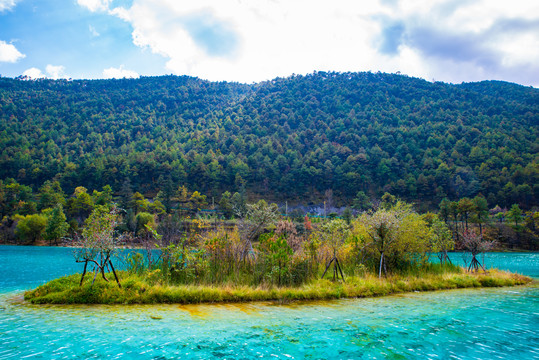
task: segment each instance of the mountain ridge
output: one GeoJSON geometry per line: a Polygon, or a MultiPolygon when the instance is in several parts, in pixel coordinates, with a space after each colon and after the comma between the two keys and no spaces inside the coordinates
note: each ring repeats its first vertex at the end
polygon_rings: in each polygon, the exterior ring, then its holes
{"type": "Polygon", "coordinates": [[[539,90],[507,82],[487,81],[454,85],[424,80],[396,74],[316,72],[252,84],[214,82],[186,76],[167,76],[112,80],[41,80],[25,81],[0,77],[0,179],[13,178],[36,189],[47,180],[58,180],[68,192],[81,185],[96,190],[109,183],[116,192],[128,177],[135,189],[151,195],[160,190],[166,180],[215,196],[226,190],[245,191],[252,197],[264,197],[275,200],[319,201],[326,190],[332,190],[338,203],[350,203],[359,191],[376,198],[387,191],[431,209],[445,197],[452,199],[483,194],[491,206],[518,203],[527,208],[537,205],[539,196],[538,154],[539,90]]]}

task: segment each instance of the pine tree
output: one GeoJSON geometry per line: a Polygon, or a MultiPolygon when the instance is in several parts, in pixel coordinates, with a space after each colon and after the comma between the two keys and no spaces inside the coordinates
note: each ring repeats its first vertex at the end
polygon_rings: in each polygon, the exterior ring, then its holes
{"type": "Polygon", "coordinates": [[[61,204],[58,204],[51,212],[49,216],[45,230],[44,238],[49,241],[49,244],[52,245],[52,242],[57,243],[57,241],[66,235],[70,225],[66,221],[66,217],[63,211],[63,208],[61,204]]]}

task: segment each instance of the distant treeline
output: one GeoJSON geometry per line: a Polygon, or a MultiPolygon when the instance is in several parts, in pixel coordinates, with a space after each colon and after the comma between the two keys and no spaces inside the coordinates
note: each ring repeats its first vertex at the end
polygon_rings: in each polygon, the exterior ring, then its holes
{"type": "MultiPolygon", "coordinates": [[[[0,182],[0,243],[39,244],[46,240],[50,245],[66,243],[72,245],[81,235],[93,212],[118,207],[120,221],[116,231],[125,235],[131,245],[142,244],[153,231],[171,242],[176,242],[187,235],[198,234],[200,225],[233,229],[250,218],[248,209],[257,203],[247,200],[246,194],[225,192],[210,200],[198,191],[192,191],[183,185],[178,187],[169,180],[153,199],[133,190],[128,180],[116,194],[108,184],[99,191],[90,192],[83,186],[76,187],[73,194],[67,196],[58,181],[47,181],[34,193],[31,187],[23,185],[12,179],[0,182]]],[[[539,212],[535,210],[523,211],[518,204],[513,204],[510,209],[498,207],[489,208],[487,201],[482,195],[471,198],[463,198],[453,202],[444,197],[435,213],[429,212],[420,215],[428,225],[438,218],[450,230],[456,247],[461,248],[461,236],[472,229],[480,235],[500,248],[539,250],[539,212]]],[[[388,204],[394,204],[399,201],[396,196],[386,193],[379,199],[369,199],[364,193],[360,192],[344,210],[328,206],[323,214],[307,213],[300,206],[290,210],[272,204],[272,216],[286,222],[300,234],[305,232],[304,226],[305,222],[322,225],[336,219],[348,223],[367,214],[371,214],[388,204]]],[[[271,225],[269,229],[259,227],[258,231],[273,230],[271,225]]],[[[331,193],[327,193],[329,203],[331,193]]]]}
{"type": "Polygon", "coordinates": [[[183,185],[215,199],[227,190],[244,194],[250,199],[266,198],[275,201],[306,204],[324,202],[330,189],[335,206],[345,206],[358,197],[379,198],[386,192],[415,203],[423,211],[437,208],[442,199],[456,200],[483,194],[491,208],[497,205],[508,208],[515,204],[527,211],[538,204],[539,194],[539,90],[503,82],[485,82],[454,85],[383,73],[336,73],[316,72],[311,75],[282,78],[251,85],[221,82],[210,82],[195,78],[170,76],[117,80],[23,80],[0,77],[0,177],[7,185],[11,180],[36,192],[48,181],[57,181],[69,195],[82,183],[91,193],[108,185],[118,193],[126,181],[146,197],[153,198],[169,184],[183,185]]]}

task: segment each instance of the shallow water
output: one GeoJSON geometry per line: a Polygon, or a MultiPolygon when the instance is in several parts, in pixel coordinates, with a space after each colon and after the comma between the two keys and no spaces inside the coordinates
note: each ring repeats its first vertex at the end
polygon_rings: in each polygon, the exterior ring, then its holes
{"type": "MultiPolygon", "coordinates": [[[[285,305],[264,303],[177,306],[173,305],[145,306],[35,306],[21,303],[20,290],[32,287],[63,274],[81,270],[74,262],[69,249],[0,247],[0,359],[32,358],[37,359],[64,359],[109,358],[146,359],[268,358],[353,359],[539,359],[539,289],[536,285],[498,289],[471,289],[409,294],[371,299],[353,299],[285,305]],[[16,271],[22,265],[26,272],[16,271]]],[[[512,254],[531,274],[538,274],[537,254],[512,254]]],[[[512,256],[502,255],[506,264],[511,262],[512,256]]]]}
{"type": "MultiPolygon", "coordinates": [[[[478,258],[484,265],[487,269],[496,268],[502,270],[506,270],[536,278],[539,278],[539,252],[515,253],[508,252],[506,253],[491,253],[479,254],[478,258]]],[[[463,266],[470,264],[471,256],[464,253],[455,252],[448,255],[453,263],[463,266]]]]}

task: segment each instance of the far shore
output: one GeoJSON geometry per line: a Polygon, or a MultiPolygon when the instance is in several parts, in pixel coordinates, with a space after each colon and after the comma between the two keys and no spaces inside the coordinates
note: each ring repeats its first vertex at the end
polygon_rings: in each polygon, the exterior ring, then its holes
{"type": "MultiPolygon", "coordinates": [[[[52,245],[44,241],[41,241],[36,243],[30,244],[4,243],[0,243],[0,245],[28,247],[28,246],[47,247],[56,247],[73,248],[77,248],[77,247],[67,243],[52,244],[52,245]]],[[[510,248],[496,248],[490,252],[497,253],[536,253],[537,251],[526,249],[510,248]]],[[[117,247],[117,249],[131,249],[144,250],[146,249],[143,245],[139,244],[122,244],[117,247]]],[[[451,251],[448,251],[448,254],[459,254],[465,251],[463,250],[455,250],[451,251]]],[[[486,252],[485,255],[489,255],[486,252]]]]}

